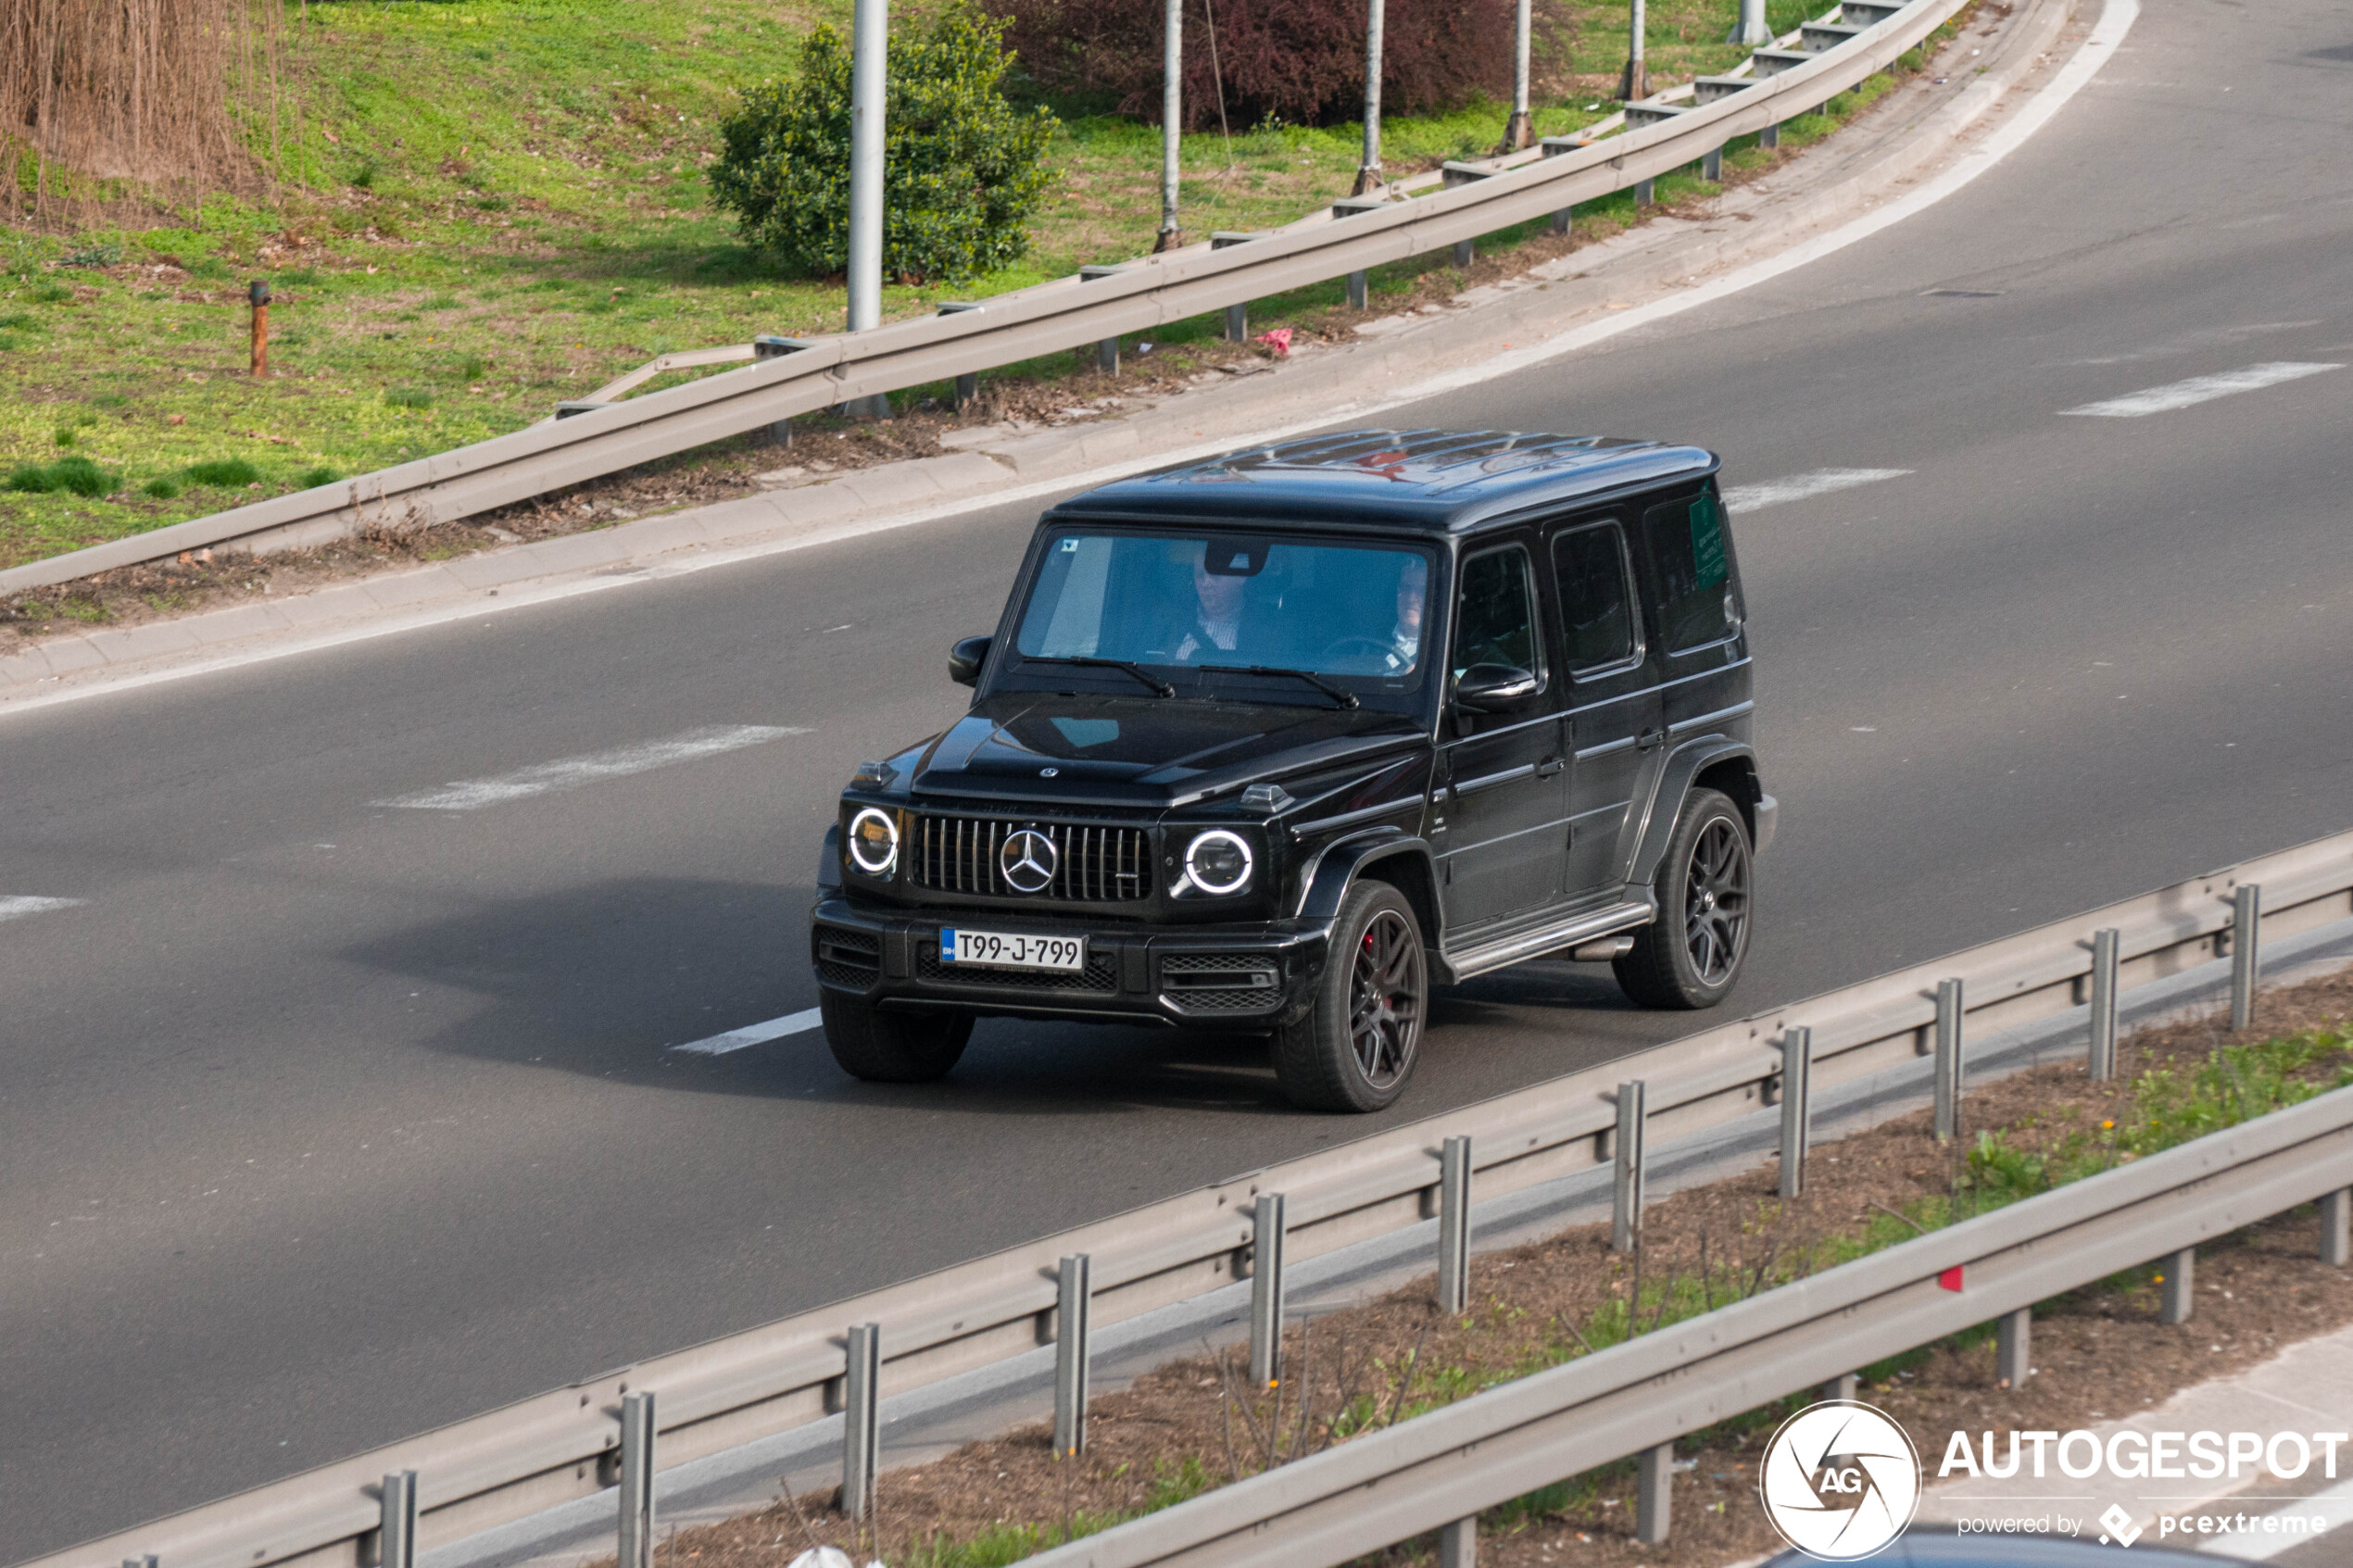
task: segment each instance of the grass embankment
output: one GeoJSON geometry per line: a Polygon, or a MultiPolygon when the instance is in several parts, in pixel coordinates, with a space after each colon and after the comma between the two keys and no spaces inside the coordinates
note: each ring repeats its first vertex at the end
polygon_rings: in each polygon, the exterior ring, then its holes
{"type": "MultiPolygon", "coordinates": [[[[371,0],[306,7],[288,0],[275,140],[257,148],[279,186],[267,204],[216,198],[162,222],[69,235],[0,235],[0,568],[514,430],[661,351],[837,328],[839,282],[780,276],[708,205],[702,173],[715,148],[714,126],[738,87],[791,71],[807,25],[847,17],[848,0],[452,0],[432,5],[371,0]],[[245,378],[245,282],[272,282],[272,381],[245,378]]],[[[989,294],[1148,250],[1157,221],[1157,131],[1121,119],[1073,117],[1051,149],[1060,180],[1027,263],[962,288],[889,288],[888,314],[927,312],[938,299],[989,294]]],[[[1268,226],[1345,192],[1357,158],[1359,129],[1265,127],[1187,138],[1182,201],[1188,232],[1268,226]]],[[[1557,0],[1538,130],[1558,132],[1590,120],[1626,49],[1619,0],[1557,0]]],[[[1735,0],[1661,0],[1651,8],[1650,52],[1655,81],[1726,68],[1743,52],[1722,43],[1735,0]]],[[[1504,112],[1490,105],[1385,125],[1385,161],[1396,172],[1491,149],[1504,112]]],[[[1394,301],[1445,270],[1439,256],[1377,272],[1375,294],[1394,301]]],[[[1262,320],[1327,309],[1338,285],[1265,305],[1262,320]]],[[[1625,222],[1624,202],[1599,204],[1579,224],[1595,235],[1625,222]]],[[[1011,372],[1017,379],[1068,375],[1075,362],[1061,357],[1011,372]]],[[[1162,335],[1179,345],[1214,335],[1207,319],[1162,335]]],[[[1774,24],[1793,26],[1805,5],[1773,0],[1774,24]]],[[[1704,189],[1680,178],[1663,183],[1669,201],[1704,189]]],[[[17,612],[36,621],[59,612],[44,599],[17,612]]]]}
{"type": "MultiPolygon", "coordinates": [[[[1606,1227],[1591,1227],[1474,1261],[1473,1311],[1439,1315],[1425,1285],[1317,1320],[1290,1335],[1283,1387],[1253,1394],[1232,1352],[1173,1364],[1098,1402],[1086,1457],[1058,1463],[1042,1429],[971,1446],[944,1460],[885,1477],[875,1549],[894,1568],[988,1568],[1787,1283],[2353,1082],[2353,975],[2267,997],[2265,1016],[2281,1034],[2233,1038],[2200,1022],[2127,1041],[2120,1082],[2091,1084],[2079,1064],[2047,1066],[1971,1090],[1964,1110],[1973,1135],[1940,1145],[1917,1114],[1816,1149],[1804,1198],[1780,1201],[1771,1169],[1666,1198],[1646,1213],[1643,1246],[1630,1258],[1608,1252],[1606,1227]]],[[[2263,1359],[2284,1343],[2353,1321],[2353,1282],[2313,1261],[2309,1210],[2207,1246],[2196,1321],[2183,1328],[2159,1325],[2154,1270],[2134,1269],[2037,1306],[2035,1379],[2022,1391],[1994,1386],[1990,1324],[1861,1369],[1866,1394],[1930,1444],[1955,1427],[2068,1426],[2146,1407],[2181,1386],[2263,1359]]],[[[1692,1472],[1678,1484],[1676,1539],[1649,1561],[1698,1565],[1768,1549],[1774,1543],[1751,1497],[1757,1447],[1804,1394],[1693,1434],[1677,1445],[1692,1472]]],[[[1481,1561],[1535,1564],[1599,1543],[1615,1556],[1633,1553],[1629,1464],[1614,1464],[1519,1499],[1483,1516],[1481,1561]]],[[[721,1526],[680,1534],[675,1549],[705,1568],[776,1568],[817,1540],[853,1544],[842,1519],[804,1500],[721,1526]]],[[[1382,1560],[1416,1560],[1411,1543],[1382,1560]]]]}

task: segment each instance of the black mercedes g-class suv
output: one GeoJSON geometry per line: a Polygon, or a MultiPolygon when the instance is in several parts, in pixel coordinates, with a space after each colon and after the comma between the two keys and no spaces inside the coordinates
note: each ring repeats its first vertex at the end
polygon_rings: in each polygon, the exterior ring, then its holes
{"type": "Polygon", "coordinates": [[[954,645],[950,677],[976,689],[969,713],[943,734],[857,771],[824,846],[811,940],[826,1037],[842,1068],[865,1080],[922,1082],[950,1071],[980,1015],[1210,1027],[1268,1035],[1280,1087],[1303,1108],[1370,1111],[1393,1102],[1415,1067],[1431,988],[1543,955],[1610,960],[1627,994],[1648,1007],[1705,1008],[1731,989],[1750,943],[1752,863],[1776,820],[1751,747],[1751,675],[1737,566],[1710,452],[1648,442],[1519,433],[1377,431],[1278,444],[1119,482],[1063,503],[1040,520],[997,633],[954,645]]]}

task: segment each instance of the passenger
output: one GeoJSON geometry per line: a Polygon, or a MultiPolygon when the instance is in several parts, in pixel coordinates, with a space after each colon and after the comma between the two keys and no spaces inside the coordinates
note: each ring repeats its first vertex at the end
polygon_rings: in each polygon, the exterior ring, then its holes
{"type": "Polygon", "coordinates": [[[1386,658],[1386,669],[1390,673],[1401,675],[1411,672],[1418,660],[1426,600],[1428,567],[1419,556],[1408,557],[1400,572],[1396,598],[1396,623],[1386,658]]]}
{"type": "Polygon", "coordinates": [[[1248,579],[1239,575],[1211,574],[1202,559],[1197,558],[1192,569],[1197,603],[1192,623],[1177,641],[1173,657],[1176,663],[1206,663],[1237,662],[1220,656],[1232,655],[1240,643],[1245,589],[1248,579]]]}

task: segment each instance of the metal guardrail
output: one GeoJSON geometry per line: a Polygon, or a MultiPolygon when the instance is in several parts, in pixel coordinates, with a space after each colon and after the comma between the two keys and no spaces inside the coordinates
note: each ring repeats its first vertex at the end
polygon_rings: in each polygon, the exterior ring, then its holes
{"type": "Polygon", "coordinates": [[[97,571],[263,535],[294,548],[375,528],[409,528],[453,521],[841,404],[967,375],[1151,329],[1447,247],[1640,184],[1716,154],[1732,138],[1778,127],[1883,69],[1962,7],[1968,0],[1912,0],[1846,41],[1662,121],[1469,179],[1425,195],[1327,220],[1302,220],[1239,245],[1172,252],[988,298],[975,308],[892,323],[863,332],[812,339],[797,352],[358,477],[0,571],[0,595],[55,584],[97,571]]]}
{"type": "Polygon", "coordinates": [[[1326,1568],[1449,1524],[1560,1480],[1648,1449],[1869,1364],[2353,1185],[2353,1087],[2241,1124],[1480,1394],[1026,1561],[1049,1568],[1326,1568]],[[1959,1267],[1960,1290],[1943,1282],[1959,1267]]]}
{"type": "Polygon", "coordinates": [[[261,1568],[302,1562],[353,1563],[380,1524],[379,1483],[385,1474],[416,1470],[424,1544],[458,1538],[612,1486],[626,1395],[659,1391],[661,1463],[672,1466],[815,1421],[838,1406],[850,1324],[882,1325],[881,1392],[892,1395],[1050,1344],[1061,1259],[1089,1256],[1097,1328],[1246,1278],[1256,1198],[1279,1192],[1287,1200],[1285,1252],[1294,1261],[1420,1223],[1437,1209],[1447,1137],[1470,1135],[1482,1200],[1607,1163],[1621,1082],[1647,1083],[1645,1134],[1652,1147],[1733,1121],[1762,1105],[1783,1067],[1781,1043],[1793,1029],[1809,1029],[1814,1094],[1929,1054],[1941,982],[1957,978],[1969,1003],[1959,1021],[1972,1038],[2082,1007],[2093,985],[2095,932],[2114,930],[2118,991],[2178,973],[2217,957],[2230,943],[2240,888],[2261,885],[2258,937],[2275,939],[2353,916],[2353,831],[2204,875],[2060,922],[1738,1021],[1587,1070],[1242,1176],[925,1276],[607,1374],[39,1560],[35,1568],[106,1568],[153,1552],[170,1568],[261,1568]]]}

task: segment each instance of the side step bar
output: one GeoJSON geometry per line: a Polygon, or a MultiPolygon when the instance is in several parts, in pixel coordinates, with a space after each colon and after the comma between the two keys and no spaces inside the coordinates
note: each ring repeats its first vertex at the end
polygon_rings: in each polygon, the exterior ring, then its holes
{"type": "Polygon", "coordinates": [[[1576,947],[1650,922],[1656,915],[1655,901],[1646,895],[1642,900],[1627,902],[1560,922],[1502,936],[1491,941],[1456,950],[1442,950],[1440,957],[1448,983],[1457,983],[1511,964],[1560,949],[1576,947]]]}

